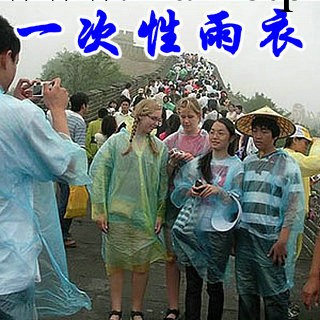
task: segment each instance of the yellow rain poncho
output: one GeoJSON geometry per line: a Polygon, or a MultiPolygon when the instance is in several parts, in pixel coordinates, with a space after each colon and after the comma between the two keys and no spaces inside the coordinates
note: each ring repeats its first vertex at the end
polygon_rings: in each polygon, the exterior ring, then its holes
{"type": "Polygon", "coordinates": [[[93,161],[90,171],[93,180],[92,193],[92,217],[95,221],[100,215],[105,215],[109,228],[108,233],[103,235],[103,243],[102,252],[108,273],[119,268],[134,271],[146,271],[150,263],[165,257],[165,251],[161,233],[157,235],[154,230],[157,217],[164,218],[164,205],[167,192],[167,185],[168,181],[166,169],[167,159],[167,147],[158,138],[151,136],[146,136],[144,142],[140,147],[133,140],[133,150],[127,155],[122,154],[128,147],[130,133],[124,129],[119,133],[111,136],[104,145],[100,148],[93,161]],[[154,154],[150,147],[148,139],[153,139],[160,154],[154,154]]]}

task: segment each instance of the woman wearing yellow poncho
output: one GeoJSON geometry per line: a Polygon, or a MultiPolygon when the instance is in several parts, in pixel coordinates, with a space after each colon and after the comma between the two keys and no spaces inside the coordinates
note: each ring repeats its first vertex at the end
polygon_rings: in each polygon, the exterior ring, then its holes
{"type": "Polygon", "coordinates": [[[144,99],[138,104],[133,113],[134,121],[131,133],[124,129],[119,133],[114,135],[100,148],[93,161],[90,172],[93,179],[92,194],[92,218],[97,222],[98,226],[103,233],[103,246],[102,250],[107,272],[110,278],[110,285],[112,310],[109,315],[110,320],[122,320],[122,292],[124,277],[124,270],[132,270],[132,306],[131,319],[136,320],[143,320],[142,306],[144,294],[148,279],[149,264],[165,257],[164,243],[160,234],[164,211],[164,206],[167,189],[167,177],[166,168],[168,151],[164,143],[149,133],[161,123],[161,107],[153,100],[144,99]]]}

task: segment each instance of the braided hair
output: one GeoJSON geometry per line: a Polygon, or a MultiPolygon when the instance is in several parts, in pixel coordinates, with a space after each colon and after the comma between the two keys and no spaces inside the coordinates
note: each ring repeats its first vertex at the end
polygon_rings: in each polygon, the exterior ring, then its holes
{"type": "MultiPolygon", "coordinates": [[[[129,140],[129,144],[128,148],[121,154],[124,156],[128,154],[132,151],[132,146],[133,140],[135,137],[138,125],[140,121],[140,117],[142,116],[146,116],[151,114],[155,111],[157,110],[161,110],[161,107],[155,100],[151,99],[143,99],[136,105],[132,115],[134,118],[134,120],[129,140]]],[[[151,150],[154,155],[158,155],[159,151],[156,144],[154,136],[150,134],[147,134],[148,142],[149,145],[151,150]]]]}

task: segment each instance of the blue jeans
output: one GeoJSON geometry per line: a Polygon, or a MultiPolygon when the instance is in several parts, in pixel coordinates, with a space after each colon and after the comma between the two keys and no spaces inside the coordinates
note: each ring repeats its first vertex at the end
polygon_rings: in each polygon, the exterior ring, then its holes
{"type": "Polygon", "coordinates": [[[34,300],[34,287],[30,287],[20,292],[4,295],[0,295],[0,320],[31,320],[36,319],[35,316],[36,314],[34,300]]]}
{"type": "MultiPolygon", "coordinates": [[[[289,290],[273,296],[263,297],[265,314],[265,320],[287,320],[288,318],[289,294],[289,290]]],[[[239,303],[238,320],[260,320],[260,296],[256,295],[247,294],[245,295],[239,295],[239,303]]]]}

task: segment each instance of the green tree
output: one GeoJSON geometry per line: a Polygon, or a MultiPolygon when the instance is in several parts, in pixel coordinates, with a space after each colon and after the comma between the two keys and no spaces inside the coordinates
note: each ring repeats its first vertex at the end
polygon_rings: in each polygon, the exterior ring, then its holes
{"type": "Polygon", "coordinates": [[[95,89],[105,89],[110,85],[122,82],[127,78],[119,72],[119,65],[112,61],[109,56],[102,52],[87,57],[82,55],[78,52],[71,52],[64,49],[63,51],[57,52],[56,56],[48,61],[42,68],[41,79],[52,79],[56,77],[60,77],[62,81],[62,85],[72,94],[78,91],[87,91],[95,89]]]}
{"type": "Polygon", "coordinates": [[[238,103],[242,105],[246,114],[266,106],[270,107],[277,112],[285,116],[289,116],[290,112],[276,105],[272,100],[272,99],[266,96],[262,93],[260,93],[256,92],[255,95],[249,98],[245,96],[239,92],[237,92],[234,96],[238,103]]]}

